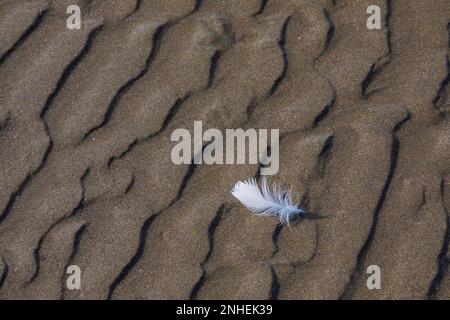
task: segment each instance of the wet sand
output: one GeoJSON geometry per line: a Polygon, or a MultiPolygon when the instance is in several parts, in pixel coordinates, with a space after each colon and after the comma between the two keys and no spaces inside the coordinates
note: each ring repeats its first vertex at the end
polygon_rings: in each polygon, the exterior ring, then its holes
{"type": "Polygon", "coordinates": [[[450,4],[448,0],[267,0],[92,0],[0,0],[0,245],[0,299],[450,299],[449,249],[450,235],[450,4]],[[235,182],[258,176],[260,165],[174,165],[171,160],[171,133],[181,127],[192,131],[194,121],[202,121],[204,129],[251,128],[280,130],[280,172],[270,178],[294,189],[295,199],[321,219],[300,219],[287,228],[274,218],[257,217],[244,208],[230,193],[235,182]],[[66,29],[66,7],[78,3],[82,13],[82,30],[66,29]],[[366,26],[368,5],[379,5],[383,14],[383,29],[370,31],[366,26]],[[65,272],[68,265],[78,265],[82,272],[81,290],[67,290],[65,272]],[[372,264],[381,267],[381,290],[368,290],[366,268],[372,264]]]}

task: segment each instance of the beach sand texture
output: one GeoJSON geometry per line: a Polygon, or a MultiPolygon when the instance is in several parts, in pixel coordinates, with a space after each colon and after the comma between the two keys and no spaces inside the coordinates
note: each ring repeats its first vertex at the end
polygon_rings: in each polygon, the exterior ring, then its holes
{"type": "Polygon", "coordinates": [[[449,251],[450,231],[450,0],[85,0],[0,0],[0,299],[450,299],[449,251]],[[280,129],[280,171],[270,179],[291,187],[310,213],[320,213],[321,219],[301,219],[287,228],[271,217],[256,217],[229,193],[235,183],[258,175],[259,165],[176,165],[171,162],[171,133],[178,128],[192,129],[195,120],[203,121],[203,128],[280,129]],[[66,267],[77,264],[82,272],[81,290],[66,289],[66,267]],[[380,6],[384,24],[379,31],[366,28],[368,5],[380,6]],[[81,7],[82,29],[68,30],[66,8],[73,3],[81,7]],[[368,265],[380,266],[382,290],[369,290],[366,285],[368,265]]]}

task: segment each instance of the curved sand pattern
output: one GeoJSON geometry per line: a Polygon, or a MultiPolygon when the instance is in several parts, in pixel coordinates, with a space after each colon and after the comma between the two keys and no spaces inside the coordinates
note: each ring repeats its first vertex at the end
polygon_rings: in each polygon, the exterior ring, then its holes
{"type": "Polygon", "coordinates": [[[0,0],[0,299],[405,299],[449,299],[450,179],[450,6],[448,1],[368,0],[242,0],[114,0],[114,6],[101,0],[0,0]],[[287,228],[274,219],[254,217],[229,192],[236,181],[259,175],[259,165],[174,165],[170,159],[172,131],[178,128],[192,129],[194,120],[203,120],[203,128],[280,128],[280,172],[272,178],[295,189],[297,197],[310,211],[320,213],[321,219],[304,219],[287,228]],[[366,29],[366,7],[377,4],[386,15],[382,30],[366,29]],[[66,7],[76,3],[82,8],[83,29],[75,31],[66,29],[66,7]],[[66,266],[76,264],[82,269],[82,290],[65,290],[66,266]],[[374,263],[382,269],[382,290],[367,290],[365,269],[374,263]]]}

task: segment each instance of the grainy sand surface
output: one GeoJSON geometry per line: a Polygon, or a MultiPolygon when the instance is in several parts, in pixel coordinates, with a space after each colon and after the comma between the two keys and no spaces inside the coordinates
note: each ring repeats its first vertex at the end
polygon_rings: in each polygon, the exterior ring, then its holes
{"type": "Polygon", "coordinates": [[[408,299],[450,299],[450,87],[449,82],[450,0],[102,0],[0,0],[0,299],[408,299]],[[229,194],[235,182],[258,175],[259,165],[174,165],[171,160],[171,133],[178,128],[192,129],[194,120],[203,120],[203,128],[275,128],[280,130],[280,172],[271,179],[290,187],[311,213],[320,213],[322,219],[303,219],[286,228],[274,218],[256,217],[229,194]],[[83,270],[81,290],[66,289],[66,266],[77,265],[83,270]],[[67,6],[78,3],[82,12],[82,30],[66,29],[67,6]],[[368,30],[366,8],[373,3],[383,11],[383,29],[368,30]],[[382,290],[368,290],[366,268],[374,264],[382,268],[382,290]]]}

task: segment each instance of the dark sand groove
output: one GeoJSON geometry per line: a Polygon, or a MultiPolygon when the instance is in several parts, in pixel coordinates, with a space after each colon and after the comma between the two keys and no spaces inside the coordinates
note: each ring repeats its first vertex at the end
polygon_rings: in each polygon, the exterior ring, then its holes
{"type": "MultiPolygon", "coordinates": [[[[15,50],[28,38],[28,36],[36,30],[42,21],[47,11],[46,10],[41,12],[35,17],[35,18],[31,25],[27,28],[16,42],[9,48],[8,49],[4,48],[2,53],[0,57],[0,67],[3,63],[13,52],[15,50]]],[[[7,39],[2,39],[2,44],[7,43],[7,39]]],[[[2,25],[5,29],[9,27],[8,25],[2,25]]]]}
{"type": "Polygon", "coordinates": [[[230,208],[226,208],[223,204],[218,210],[213,220],[212,220],[208,230],[209,249],[204,259],[200,264],[203,270],[203,274],[198,281],[194,286],[189,297],[190,300],[196,299],[198,294],[206,279],[206,271],[204,270],[204,266],[208,261],[212,253],[214,244],[214,236],[216,229],[222,218],[223,214],[230,208]]]}
{"type": "MultiPolygon", "coordinates": [[[[384,202],[397,165],[397,161],[399,150],[399,142],[395,134],[392,137],[391,155],[389,173],[384,186],[381,193],[377,206],[374,212],[373,222],[369,232],[368,237],[366,241],[360,251],[357,258],[357,262],[354,270],[351,276],[349,281],[339,299],[348,299],[350,295],[349,291],[353,288],[356,274],[361,274],[363,271],[364,261],[368,251],[372,243],[374,235],[375,234],[378,221],[379,214],[384,202]]],[[[407,121],[408,117],[404,119],[407,121]]]]}
{"type": "Polygon", "coordinates": [[[450,201],[450,6],[448,0],[267,0],[0,0],[0,249],[0,299],[438,299],[450,299],[449,249],[450,201]],[[254,216],[229,193],[236,181],[260,176],[261,165],[175,165],[171,160],[171,133],[180,127],[192,131],[194,121],[201,120],[204,128],[280,129],[280,171],[270,179],[293,188],[296,198],[310,213],[286,226],[274,219],[254,216]],[[81,7],[83,24],[82,30],[66,29],[66,7],[72,3],[81,7]],[[82,289],[66,289],[66,268],[73,263],[82,269],[82,289]],[[383,18],[381,31],[366,28],[367,5],[379,5],[383,18]],[[382,290],[368,290],[366,268],[375,263],[382,271],[382,290]]]}
{"type": "Polygon", "coordinates": [[[288,67],[288,61],[287,54],[285,49],[286,37],[286,33],[289,21],[291,17],[289,16],[288,16],[282,27],[280,38],[278,43],[283,56],[283,68],[281,73],[277,79],[275,81],[271,89],[269,94],[270,96],[274,94],[277,90],[280,84],[283,80],[285,78],[288,67]]]}
{"type": "Polygon", "coordinates": [[[59,224],[64,223],[64,219],[65,220],[72,217],[78,213],[85,205],[85,195],[84,180],[89,173],[89,169],[87,169],[80,179],[81,190],[81,196],[78,205],[69,213],[64,216],[49,227],[47,231],[42,235],[38,242],[37,246],[34,250],[34,257],[36,266],[35,271],[33,275],[30,279],[27,284],[28,285],[34,281],[39,274],[40,269],[41,257],[41,252],[43,244],[49,234],[55,227],[57,228],[59,224]]]}
{"type": "MultiPolygon", "coordinates": [[[[429,293],[431,294],[431,298],[444,299],[448,299],[450,291],[448,272],[449,272],[450,254],[450,244],[447,248],[447,251],[445,253],[445,242],[444,240],[442,251],[444,254],[440,256],[440,267],[437,274],[435,278],[436,282],[432,282],[429,293]],[[436,287],[432,286],[436,283],[436,287]],[[433,291],[436,290],[436,292],[433,291]]],[[[448,210],[450,203],[450,197],[448,196],[450,189],[448,175],[443,178],[443,199],[447,213],[448,215],[448,210]]],[[[446,236],[448,237],[448,219],[447,222],[447,232],[446,236]]]]}
{"type": "Polygon", "coordinates": [[[445,179],[441,177],[441,185],[440,190],[442,198],[443,206],[447,216],[446,223],[446,230],[442,245],[442,247],[438,257],[438,269],[436,275],[430,284],[430,286],[427,294],[429,299],[435,299],[439,288],[442,282],[448,271],[448,263],[447,252],[449,247],[450,241],[450,215],[447,207],[445,201],[445,179]]]}
{"type": "Polygon", "coordinates": [[[2,266],[1,264],[2,269],[1,269],[2,271],[0,279],[0,289],[1,289],[8,275],[9,271],[9,267],[5,259],[2,256],[2,266]]]}

